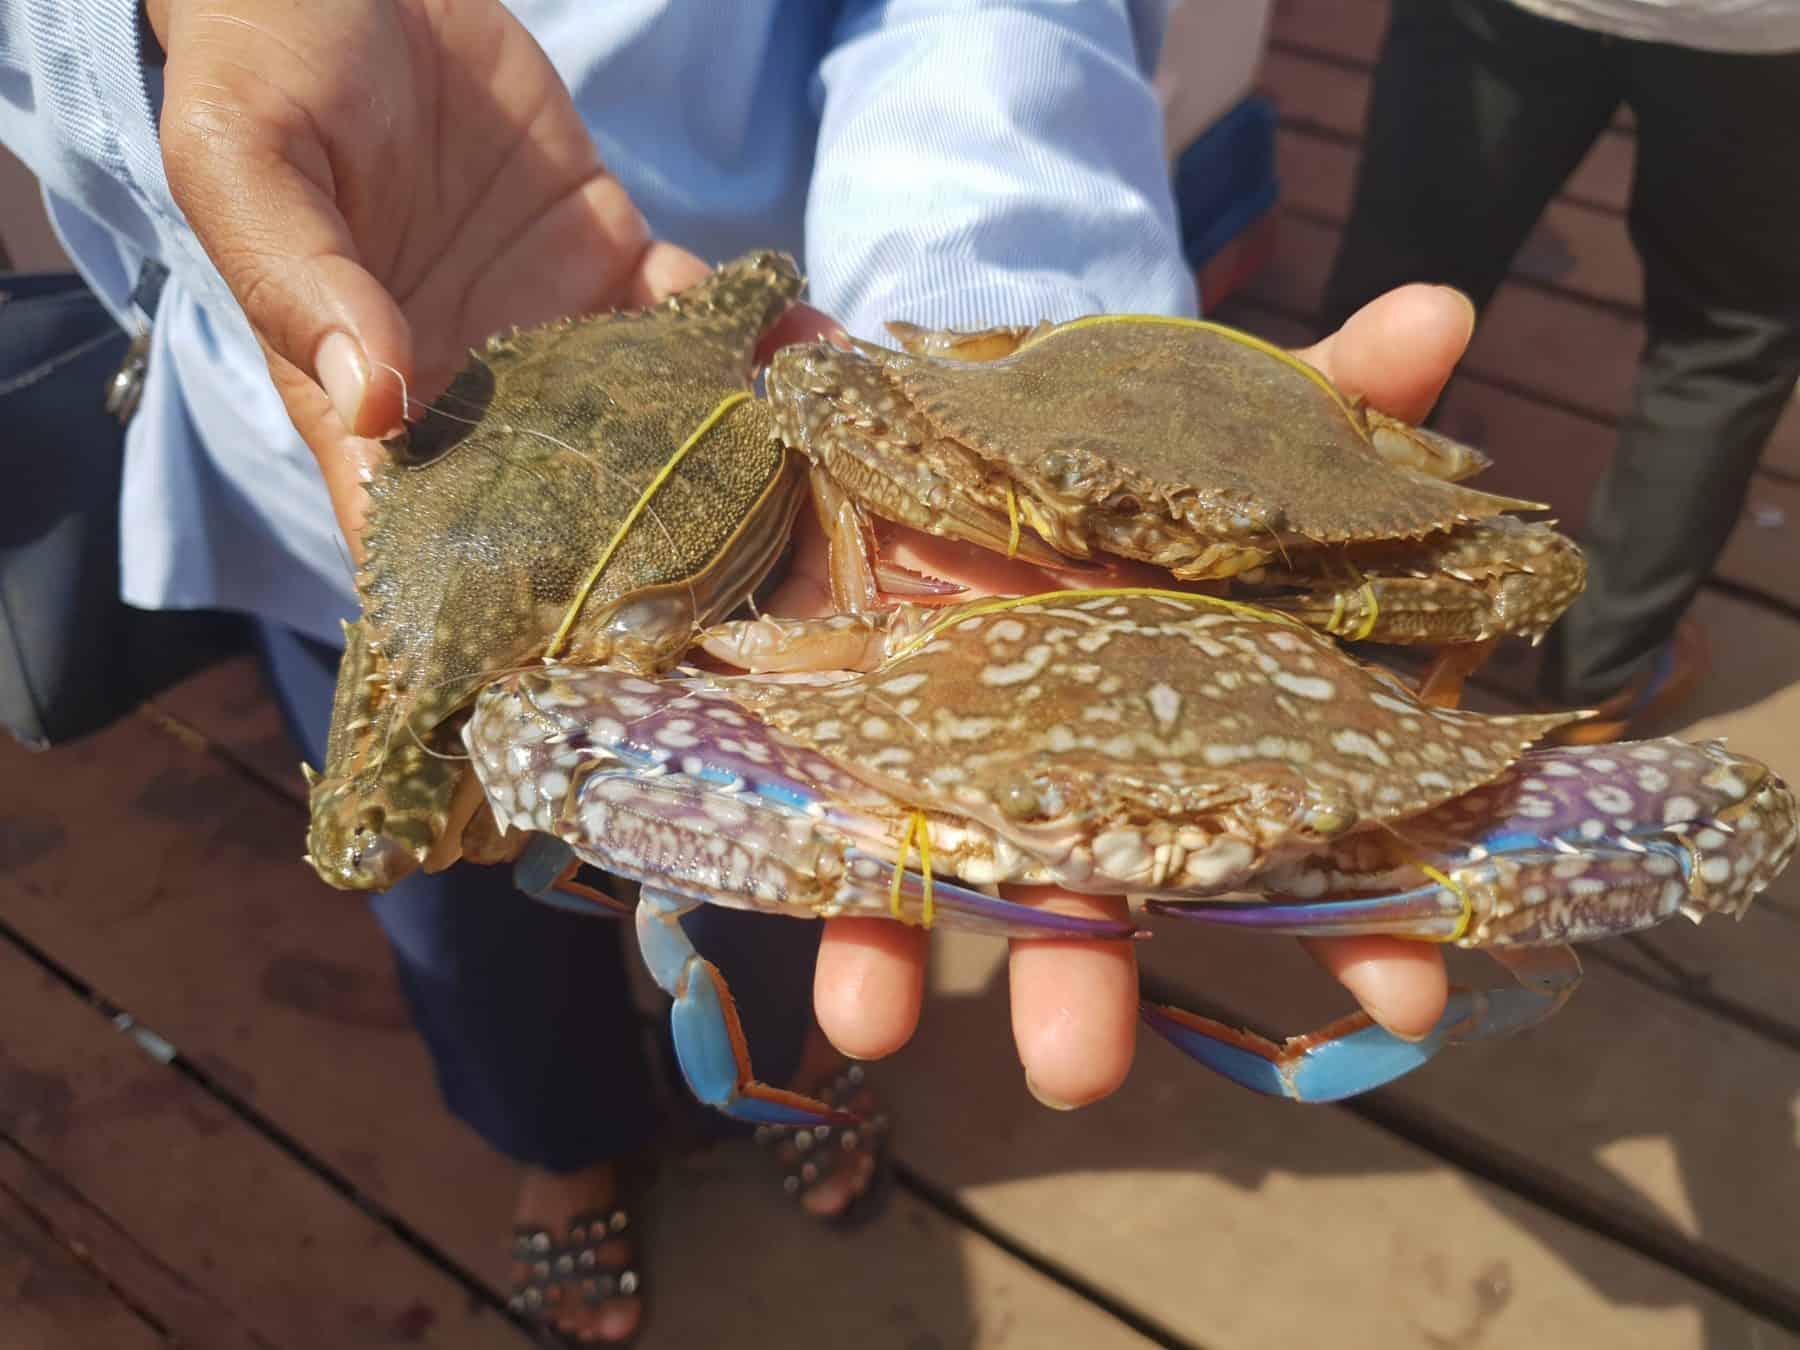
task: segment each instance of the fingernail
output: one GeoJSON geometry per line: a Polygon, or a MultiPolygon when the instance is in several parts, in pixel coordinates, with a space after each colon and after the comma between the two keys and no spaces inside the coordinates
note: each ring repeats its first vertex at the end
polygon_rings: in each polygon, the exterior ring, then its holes
{"type": "Polygon", "coordinates": [[[1472,337],[1476,327],[1478,315],[1476,306],[1470,297],[1457,287],[1439,284],[1438,288],[1454,296],[1465,308],[1467,316],[1466,336],[1472,337]]]}
{"type": "Polygon", "coordinates": [[[315,357],[315,377],[328,396],[338,416],[348,429],[354,432],[369,382],[369,367],[365,356],[356,340],[346,333],[334,330],[320,342],[315,357]]]}
{"type": "Polygon", "coordinates": [[[1050,1109],[1065,1112],[1077,1109],[1074,1104],[1061,1102],[1044,1093],[1027,1072],[1026,1081],[1028,1091],[1039,1103],[1050,1109]]]}

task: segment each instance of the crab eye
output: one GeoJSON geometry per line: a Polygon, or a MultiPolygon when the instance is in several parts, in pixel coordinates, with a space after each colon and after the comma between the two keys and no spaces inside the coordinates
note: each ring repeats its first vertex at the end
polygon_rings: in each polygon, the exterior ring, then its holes
{"type": "Polygon", "coordinates": [[[996,804],[1001,813],[1011,820],[1020,821],[1043,815],[1043,803],[1034,786],[1028,783],[1012,783],[1001,788],[996,795],[996,804]]]}
{"type": "Polygon", "coordinates": [[[1314,802],[1307,807],[1303,819],[1303,828],[1323,838],[1332,838],[1345,832],[1357,822],[1358,814],[1354,807],[1344,802],[1314,802]]]}

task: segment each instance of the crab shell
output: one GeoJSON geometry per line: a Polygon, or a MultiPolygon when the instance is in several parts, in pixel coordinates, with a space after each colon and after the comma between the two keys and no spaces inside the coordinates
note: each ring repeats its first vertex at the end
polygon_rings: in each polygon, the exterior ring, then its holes
{"type": "Polygon", "coordinates": [[[347,633],[323,774],[311,774],[309,858],[322,879],[342,889],[384,889],[425,861],[447,827],[462,770],[445,735],[492,675],[551,655],[656,671],[672,664],[695,630],[740,604],[779,557],[804,491],[803,460],[780,444],[750,382],[757,341],[802,288],[790,259],[766,252],[741,258],[650,310],[565,320],[491,339],[374,476],[358,586],[364,613],[347,633]]]}
{"type": "Polygon", "coordinates": [[[1533,741],[1579,714],[1495,716],[1425,705],[1394,679],[1345,655],[1334,643],[1283,617],[1204,597],[1138,591],[1065,593],[952,607],[875,670],[822,684],[765,675],[720,678],[717,685],[767,726],[908,806],[970,820],[1042,861],[1061,885],[1206,893],[1267,866],[1272,857],[1435,806],[1497,776],[1533,741]]]}
{"type": "Polygon", "coordinates": [[[637,680],[607,671],[549,670],[509,677],[483,694],[465,738],[500,819],[561,835],[596,863],[636,876],[711,869],[702,890],[719,899],[738,889],[778,898],[840,873],[845,846],[900,860],[921,823],[935,870],[973,882],[1052,882],[1082,890],[1175,896],[1217,894],[1281,858],[1375,823],[1428,810],[1500,774],[1531,742],[1570,715],[1498,717],[1432,707],[1297,624],[1195,596],[1084,595],[958,606],[873,673],[637,680]]]}
{"type": "Polygon", "coordinates": [[[1401,463],[1404,454],[1377,452],[1377,439],[1418,445],[1413,462],[1449,462],[1458,474],[1486,462],[1471,451],[1433,456],[1436,435],[1373,412],[1345,395],[1313,367],[1274,346],[1221,325],[1153,316],[1097,315],[1032,331],[1008,355],[975,361],[936,354],[927,342],[906,353],[859,341],[853,353],[825,343],[785,348],[772,362],[767,384],[782,434],[840,480],[853,482],[876,513],[927,529],[945,491],[961,494],[996,512],[1014,512],[1058,551],[1080,559],[1101,551],[1157,563],[1183,578],[1226,577],[1269,560],[1318,546],[1416,538],[1538,504],[1482,493],[1401,463]]]}

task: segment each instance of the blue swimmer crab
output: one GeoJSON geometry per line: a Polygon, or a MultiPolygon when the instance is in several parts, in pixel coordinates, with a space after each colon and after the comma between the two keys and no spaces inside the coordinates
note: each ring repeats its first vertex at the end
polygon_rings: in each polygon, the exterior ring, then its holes
{"type": "Polygon", "coordinates": [[[1740,912],[1787,862],[1797,834],[1794,796],[1757,761],[1675,741],[1526,752],[1536,739],[1580,714],[1494,716],[1434,706],[1288,617],[1176,591],[1063,592],[809,621],[760,620],[721,625],[702,636],[706,651],[756,673],[643,679],[623,672],[555,666],[508,676],[485,689],[463,734],[473,764],[502,826],[540,833],[522,865],[547,891],[575,857],[642,883],[635,924],[648,967],[670,996],[679,1061],[696,1096],[733,1116],[769,1123],[835,1122],[833,1109],[757,1082],[723,979],[681,934],[681,915],[708,902],[809,918],[858,913],[1014,937],[1136,937],[1133,923],[1065,917],[999,898],[995,883],[1044,883],[1147,900],[1149,912],[1312,934],[1377,932],[1492,949],[1522,980],[1513,990],[1457,991],[1432,1037],[1406,1044],[1357,1015],[1281,1047],[1170,1007],[1146,1005],[1144,1021],[1195,1057],[1258,1090],[1320,1101],[1364,1091],[1415,1067],[1448,1043],[1513,1030],[1553,1011],[1573,988],[1580,966],[1564,944],[1649,926],[1675,913],[1740,912]],[[1215,899],[1249,892],[1264,903],[1215,899]]]}

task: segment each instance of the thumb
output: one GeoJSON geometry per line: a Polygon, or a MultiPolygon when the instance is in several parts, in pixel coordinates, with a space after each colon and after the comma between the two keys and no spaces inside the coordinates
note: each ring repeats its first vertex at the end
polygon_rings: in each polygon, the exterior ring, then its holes
{"type": "Polygon", "coordinates": [[[329,189],[334,177],[323,146],[305,132],[259,113],[254,95],[235,105],[215,81],[201,95],[182,97],[177,55],[172,52],[162,130],[164,163],[171,193],[243,310],[273,366],[289,365],[323,388],[346,431],[356,436],[379,436],[400,424],[404,413],[403,382],[411,378],[412,346],[409,325],[387,288],[364,266],[343,215],[329,189]]]}
{"type": "Polygon", "coordinates": [[[1461,292],[1443,285],[1411,284],[1381,295],[1351,316],[1339,330],[1297,355],[1320,369],[1346,392],[1365,396],[1371,405],[1393,416],[1417,423],[1428,414],[1472,337],[1476,315],[1472,302],[1461,292]]]}

